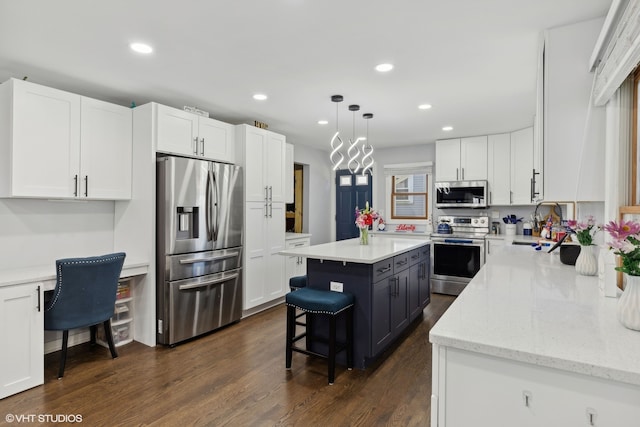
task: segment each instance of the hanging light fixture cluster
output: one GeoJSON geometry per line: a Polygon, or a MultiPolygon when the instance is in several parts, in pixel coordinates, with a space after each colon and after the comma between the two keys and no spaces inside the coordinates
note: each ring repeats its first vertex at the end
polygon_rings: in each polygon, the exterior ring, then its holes
{"type": "MultiPolygon", "coordinates": [[[[362,175],[371,174],[374,162],[373,157],[373,147],[369,141],[369,119],[373,118],[373,114],[369,113],[363,114],[363,118],[367,120],[367,126],[366,143],[363,142],[360,148],[360,143],[364,138],[361,137],[355,138],[355,112],[360,110],[360,105],[353,104],[348,107],[353,113],[353,136],[349,140],[348,146],[346,152],[348,158],[346,162],[346,166],[352,174],[356,174],[362,169],[362,175]],[[360,154],[363,155],[360,161],[360,154]]],[[[341,138],[338,122],[338,103],[343,101],[343,95],[333,95],[330,100],[336,103],[336,131],[332,138],[330,143],[331,147],[330,159],[333,165],[334,171],[339,169],[345,160],[342,150],[345,144],[341,138]]]]}

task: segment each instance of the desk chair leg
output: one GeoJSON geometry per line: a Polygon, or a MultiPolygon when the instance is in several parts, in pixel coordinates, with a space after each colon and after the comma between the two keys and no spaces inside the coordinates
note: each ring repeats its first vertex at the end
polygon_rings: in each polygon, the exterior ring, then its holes
{"type": "Polygon", "coordinates": [[[286,369],[290,369],[292,362],[292,351],[293,339],[295,335],[296,322],[296,318],[295,307],[287,306],[287,318],[286,341],[286,369]]]}
{"type": "Polygon", "coordinates": [[[335,369],[336,347],[336,315],[330,315],[330,330],[329,339],[328,362],[328,381],[329,385],[333,385],[335,378],[335,369]]]}
{"type": "Polygon", "coordinates": [[[103,324],[104,326],[105,334],[111,354],[112,358],[117,358],[118,356],[117,352],[114,345],[110,319],[106,320],[103,324]]]}
{"type": "Polygon", "coordinates": [[[64,329],[63,333],[63,337],[60,362],[58,377],[58,379],[64,378],[63,377],[65,368],[67,352],[68,340],[68,335],[69,331],[64,329]]]}

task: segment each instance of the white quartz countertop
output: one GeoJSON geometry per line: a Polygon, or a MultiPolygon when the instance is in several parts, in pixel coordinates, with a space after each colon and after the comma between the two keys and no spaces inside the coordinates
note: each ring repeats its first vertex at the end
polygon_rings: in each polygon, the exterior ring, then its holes
{"type": "MultiPolygon", "coordinates": [[[[55,263],[52,265],[44,265],[10,269],[0,269],[0,287],[16,285],[28,283],[44,282],[44,290],[50,290],[55,288],[56,271],[55,270],[55,263]]],[[[125,261],[121,274],[121,278],[144,274],[148,273],[149,262],[138,262],[134,260],[130,262],[125,261]]]]}
{"type": "Polygon", "coordinates": [[[640,332],[627,329],[618,322],[616,316],[617,299],[600,296],[597,276],[588,277],[577,275],[574,267],[561,264],[558,255],[521,246],[508,246],[500,254],[494,254],[430,331],[430,341],[437,344],[519,361],[633,384],[640,385],[640,332]]]}
{"type": "Polygon", "coordinates": [[[360,245],[359,238],[351,239],[304,247],[287,249],[279,252],[279,254],[289,256],[297,256],[315,259],[340,261],[371,264],[388,258],[420,247],[430,243],[428,239],[402,238],[384,237],[386,238],[369,239],[369,245],[360,245]]]}

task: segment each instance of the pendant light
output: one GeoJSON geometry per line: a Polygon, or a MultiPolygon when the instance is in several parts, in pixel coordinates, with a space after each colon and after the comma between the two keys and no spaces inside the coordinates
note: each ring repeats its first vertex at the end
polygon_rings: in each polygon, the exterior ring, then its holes
{"type": "Polygon", "coordinates": [[[373,118],[373,113],[365,113],[362,118],[366,119],[366,140],[363,144],[361,149],[363,154],[362,161],[362,165],[363,169],[362,171],[362,175],[366,175],[367,173],[372,174],[372,167],[374,163],[373,154],[373,147],[370,143],[369,134],[369,119],[373,118]]]}
{"type": "Polygon", "coordinates": [[[353,104],[348,106],[349,110],[353,112],[353,135],[349,142],[349,146],[347,150],[347,154],[349,158],[347,164],[348,169],[352,174],[356,174],[360,169],[361,165],[358,159],[360,154],[360,150],[358,144],[362,138],[355,138],[355,112],[360,110],[360,105],[353,104]]]}
{"type": "Polygon", "coordinates": [[[344,144],[342,140],[339,135],[338,118],[338,103],[343,101],[343,95],[331,95],[331,101],[336,103],[336,131],[331,140],[331,146],[332,150],[330,155],[330,159],[333,165],[333,170],[336,171],[340,166],[344,160],[344,155],[340,152],[344,144]]]}

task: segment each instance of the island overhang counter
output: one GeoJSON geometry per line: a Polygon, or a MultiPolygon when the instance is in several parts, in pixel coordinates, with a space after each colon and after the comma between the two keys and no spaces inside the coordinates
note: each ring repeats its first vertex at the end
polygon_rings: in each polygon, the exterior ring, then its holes
{"type": "MultiPolygon", "coordinates": [[[[396,238],[372,239],[369,245],[361,245],[358,238],[305,247],[288,249],[278,253],[282,255],[304,257],[307,263],[307,287],[323,290],[336,290],[350,293],[355,296],[354,319],[354,366],[363,370],[384,351],[419,316],[430,300],[429,268],[430,264],[430,240],[396,238]]],[[[314,335],[325,336],[326,326],[323,322],[315,322],[313,326],[314,335]]],[[[314,343],[313,350],[325,354],[327,349],[320,343],[314,343]]],[[[344,327],[338,329],[338,339],[344,340],[344,327]]],[[[338,362],[345,363],[344,354],[340,354],[338,362]]]]}

